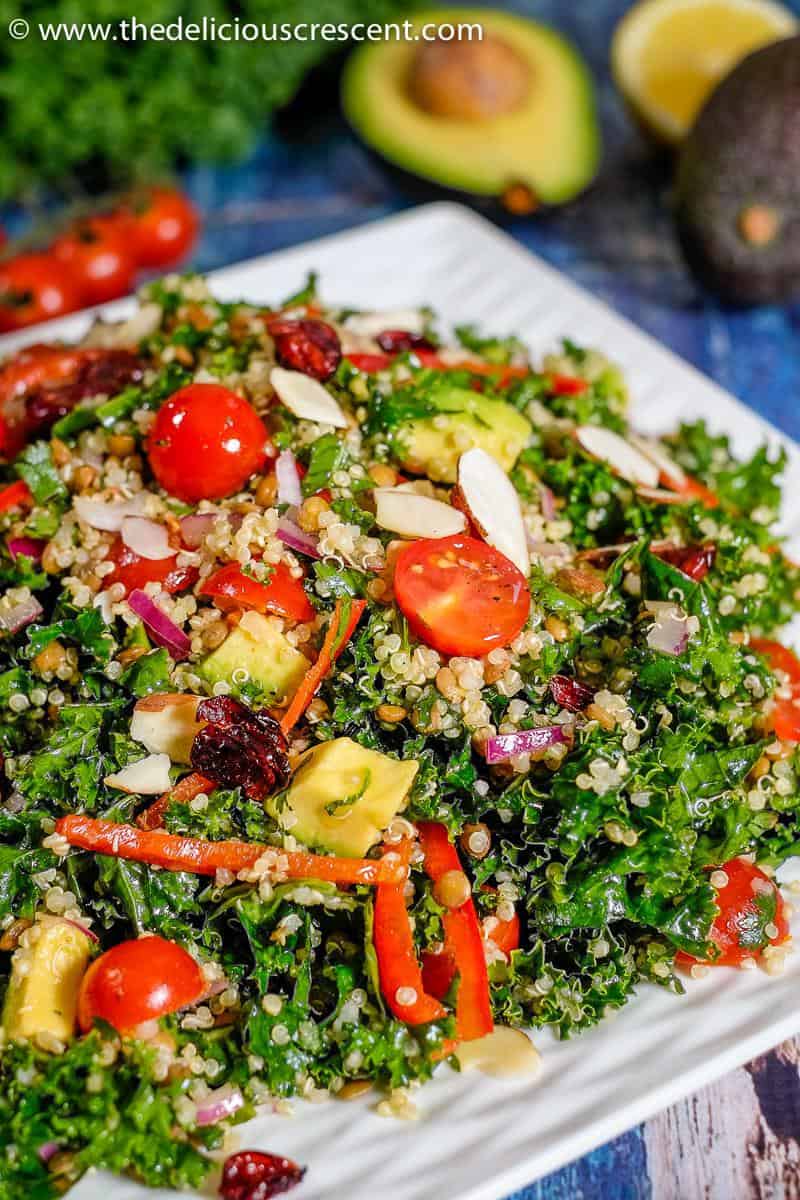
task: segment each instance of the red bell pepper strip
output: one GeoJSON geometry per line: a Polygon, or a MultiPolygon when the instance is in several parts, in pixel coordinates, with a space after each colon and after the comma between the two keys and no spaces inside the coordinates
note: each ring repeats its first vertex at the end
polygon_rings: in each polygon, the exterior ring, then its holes
{"type": "Polygon", "coordinates": [[[286,564],[281,562],[271,567],[271,573],[267,581],[262,582],[246,574],[237,563],[231,562],[220,568],[205,580],[198,591],[199,595],[210,597],[221,611],[226,612],[236,609],[247,609],[262,613],[271,612],[296,622],[312,621],[315,612],[303,588],[301,580],[294,578],[286,564]]]}
{"type": "Polygon", "coordinates": [[[368,373],[374,373],[387,368],[393,363],[393,355],[377,353],[373,354],[367,353],[350,353],[345,356],[348,362],[358,370],[368,373]]]}
{"type": "Polygon", "coordinates": [[[337,602],[318,658],[301,683],[280,723],[284,733],[288,733],[301,717],[325,677],[351,637],[360,618],[366,607],[366,601],[352,599],[347,610],[341,598],[337,602]]]}
{"type": "Polygon", "coordinates": [[[163,827],[165,813],[172,803],[188,804],[191,800],[203,793],[209,794],[217,787],[216,783],[196,772],[192,772],[180,780],[175,786],[152,803],[137,816],[136,823],[140,829],[150,831],[163,827]]]}
{"type": "Polygon", "coordinates": [[[19,480],[0,490],[0,512],[30,504],[33,500],[32,494],[25,480],[19,480]]]}
{"type": "Polygon", "coordinates": [[[787,676],[791,695],[784,698],[775,699],[770,718],[773,731],[778,739],[784,741],[800,742],[800,660],[787,648],[776,641],[763,638],[751,638],[749,648],[764,656],[773,671],[779,671],[787,676]]]}
{"type": "Polygon", "coordinates": [[[557,374],[552,376],[550,381],[551,391],[556,395],[578,395],[588,390],[589,385],[587,381],[579,377],[575,377],[562,374],[557,374]]]}
{"type": "MultiPolygon", "coordinates": [[[[444,952],[452,957],[460,978],[456,1001],[456,1026],[459,1040],[468,1041],[483,1037],[493,1029],[488,974],[481,931],[472,897],[458,908],[445,910],[442,920],[445,938],[444,952]]],[[[424,869],[435,883],[450,871],[463,871],[456,849],[450,841],[445,825],[434,822],[423,822],[418,825],[420,844],[425,855],[424,869]]]]}
{"type": "MultiPolygon", "coordinates": [[[[447,1011],[438,999],[426,993],[416,952],[405,896],[405,881],[399,883],[378,885],[375,896],[373,940],[377,958],[381,991],[392,1014],[398,1019],[410,1025],[420,1025],[447,1017],[447,1011]]],[[[405,841],[392,849],[407,868],[413,843],[405,841]]]]}
{"type": "Polygon", "coordinates": [[[398,856],[374,860],[319,855],[233,840],[215,841],[175,835],[159,831],[146,831],[129,824],[121,824],[74,813],[56,821],[56,829],[72,846],[114,857],[147,863],[153,866],[211,876],[221,869],[235,873],[251,868],[263,854],[274,850],[279,875],[291,879],[314,879],[338,884],[373,885],[384,883],[403,887],[408,873],[407,864],[398,856]]]}

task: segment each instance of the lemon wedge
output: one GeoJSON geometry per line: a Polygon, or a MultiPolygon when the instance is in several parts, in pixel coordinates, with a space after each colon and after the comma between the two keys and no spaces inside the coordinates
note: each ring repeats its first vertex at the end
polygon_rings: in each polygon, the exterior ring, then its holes
{"type": "Polygon", "coordinates": [[[639,0],[617,26],[612,43],[612,70],[616,84],[644,125],[661,140],[674,144],[684,139],[704,102],[721,79],[752,51],[797,32],[800,22],[786,7],[771,0],[639,0]]]}

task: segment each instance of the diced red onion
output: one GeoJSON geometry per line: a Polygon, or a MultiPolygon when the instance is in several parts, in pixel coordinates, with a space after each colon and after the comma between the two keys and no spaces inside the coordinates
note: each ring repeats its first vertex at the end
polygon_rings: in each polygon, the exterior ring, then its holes
{"type": "Polygon", "coordinates": [[[285,449],[278,455],[275,466],[277,485],[277,498],[279,503],[291,506],[301,506],[303,499],[300,478],[295,457],[291,450],[285,449]]]}
{"type": "Polygon", "coordinates": [[[173,556],[176,550],[170,545],[166,526],[150,519],[138,516],[129,516],[124,519],[121,529],[122,542],[135,554],[150,561],[160,561],[173,556]]]}
{"type": "Polygon", "coordinates": [[[197,513],[186,515],[180,519],[181,537],[184,544],[188,549],[196,549],[200,547],[204,539],[211,531],[217,518],[217,513],[210,512],[208,513],[197,513]]]}
{"type": "Polygon", "coordinates": [[[684,611],[677,604],[667,601],[648,601],[644,607],[656,618],[647,635],[648,646],[652,649],[675,656],[682,654],[686,648],[689,638],[689,633],[687,625],[688,619],[684,611]]]}
{"type": "Polygon", "coordinates": [[[295,522],[284,516],[279,521],[276,533],[278,538],[290,549],[314,559],[321,558],[316,540],[310,535],[301,529],[295,522]]]}
{"type": "Polygon", "coordinates": [[[64,917],[63,920],[68,924],[72,925],[83,933],[91,941],[95,943],[99,943],[99,938],[95,932],[88,927],[77,921],[64,917]]]}
{"type": "Polygon", "coordinates": [[[185,632],[167,616],[142,589],[134,589],[128,597],[128,605],[139,616],[157,644],[165,648],[176,661],[186,658],[190,651],[191,643],[185,632]]]}
{"type": "Polygon", "coordinates": [[[548,520],[552,520],[556,519],[557,513],[555,498],[554,494],[550,488],[543,484],[539,484],[540,500],[540,505],[543,517],[548,520]]]}
{"type": "Polygon", "coordinates": [[[141,492],[129,499],[109,501],[87,496],[76,496],[73,500],[73,508],[81,520],[92,527],[107,532],[119,532],[126,517],[139,515],[143,512],[146,501],[146,493],[141,492]]]}
{"type": "Polygon", "coordinates": [[[231,1085],[224,1085],[215,1091],[211,1092],[203,1101],[199,1102],[196,1111],[196,1126],[203,1127],[213,1125],[233,1115],[244,1106],[244,1099],[240,1089],[231,1085]]]}
{"type": "Polygon", "coordinates": [[[29,599],[21,602],[8,610],[0,610],[0,627],[11,633],[15,633],[21,630],[41,616],[43,612],[42,606],[34,596],[29,599]]]}
{"type": "Polygon", "coordinates": [[[47,541],[43,539],[37,539],[23,536],[9,539],[8,546],[10,555],[14,559],[21,555],[36,561],[41,559],[47,541]]]}
{"type": "Polygon", "coordinates": [[[60,1143],[52,1140],[42,1144],[39,1148],[38,1153],[39,1158],[44,1164],[48,1163],[61,1148],[60,1143]]]}
{"type": "Polygon", "coordinates": [[[489,738],[486,745],[486,760],[489,765],[507,761],[520,755],[538,752],[560,744],[568,743],[570,739],[569,730],[562,725],[553,725],[523,730],[508,734],[499,734],[489,738]]]}

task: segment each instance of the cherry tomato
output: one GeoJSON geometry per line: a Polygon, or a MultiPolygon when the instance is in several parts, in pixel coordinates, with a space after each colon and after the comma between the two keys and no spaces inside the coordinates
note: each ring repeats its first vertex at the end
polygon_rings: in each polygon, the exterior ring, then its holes
{"type": "Polygon", "coordinates": [[[82,304],[80,290],[67,268],[52,256],[44,253],[31,253],[17,256],[0,264],[0,333],[15,330],[78,310],[82,304]]]}
{"type": "MultiPolygon", "coordinates": [[[[712,925],[710,940],[718,951],[717,955],[708,961],[708,965],[740,966],[744,960],[758,957],[768,945],[779,945],[790,937],[784,902],[776,885],[764,872],[746,859],[734,857],[721,868],[728,881],[717,888],[716,902],[720,913],[712,925]]],[[[680,951],[675,960],[679,965],[688,966],[701,960],[680,951]]]]}
{"type": "Polygon", "coordinates": [[[82,1032],[88,1032],[96,1019],[104,1020],[120,1033],[130,1033],[142,1024],[195,1003],[207,990],[207,984],[198,964],[182,947],[159,936],[147,936],[118,944],[95,960],[89,967],[82,980],[78,1001],[78,1021],[82,1032]]]}
{"type": "Polygon", "coordinates": [[[176,264],[188,254],[195,242],[199,227],[199,217],[197,211],[187,197],[176,188],[154,187],[132,196],[123,210],[131,222],[133,237],[133,254],[139,267],[163,268],[176,264]]]}
{"type": "Polygon", "coordinates": [[[130,241],[112,217],[98,216],[80,220],[52,244],[51,253],[67,268],[80,291],[85,304],[91,305],[103,303],[125,295],[133,289],[136,265],[131,252],[130,241]]]}
{"type": "Polygon", "coordinates": [[[271,567],[271,574],[266,582],[261,582],[244,573],[237,563],[228,563],[206,579],[199,590],[200,595],[211,597],[218,608],[224,612],[240,609],[250,609],[262,613],[271,612],[296,622],[311,621],[315,612],[303,588],[302,581],[294,578],[286,564],[281,562],[271,567]]]}
{"type": "Polygon", "coordinates": [[[506,646],[522,631],[529,613],[530,596],[526,581],[521,572],[500,552],[483,542],[463,534],[439,539],[423,539],[410,544],[400,551],[396,564],[394,587],[397,602],[415,636],[444,655],[483,656],[495,648],[506,646]]]}
{"type": "Polygon", "coordinates": [[[800,742],[800,660],[788,649],[776,641],[762,638],[751,638],[750,648],[763,655],[773,671],[779,671],[788,677],[788,685],[791,690],[792,696],[774,699],[771,715],[772,728],[779,740],[800,742]]]}
{"type": "Polygon", "coordinates": [[[252,475],[263,468],[269,441],[265,426],[249,403],[232,391],[218,384],[198,383],[183,387],[164,403],[158,413],[147,442],[150,465],[159,484],[172,495],[189,502],[197,502],[203,499],[221,499],[241,490],[252,475]]]}
{"type": "Polygon", "coordinates": [[[143,589],[147,583],[158,582],[168,594],[175,594],[191,586],[198,578],[197,568],[191,567],[178,567],[176,563],[177,553],[163,559],[153,560],[142,557],[129,548],[118,535],[106,557],[114,564],[114,571],[105,577],[104,585],[107,589],[117,582],[125,586],[126,594],[137,589],[143,589]]]}

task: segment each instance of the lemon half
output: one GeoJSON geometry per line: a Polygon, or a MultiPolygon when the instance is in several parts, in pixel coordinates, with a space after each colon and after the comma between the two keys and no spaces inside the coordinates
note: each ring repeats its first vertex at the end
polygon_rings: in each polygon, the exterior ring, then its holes
{"type": "Polygon", "coordinates": [[[701,107],[715,86],[750,52],[799,31],[800,23],[791,11],[772,0],[639,0],[618,24],[612,43],[612,71],[618,87],[646,127],[662,140],[674,144],[683,140],[701,107]]]}

